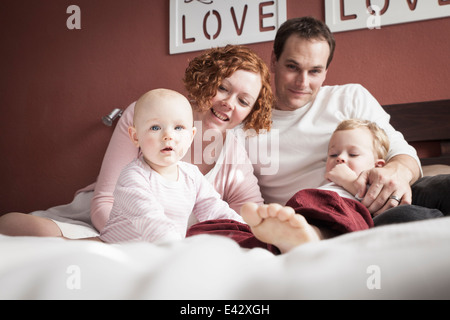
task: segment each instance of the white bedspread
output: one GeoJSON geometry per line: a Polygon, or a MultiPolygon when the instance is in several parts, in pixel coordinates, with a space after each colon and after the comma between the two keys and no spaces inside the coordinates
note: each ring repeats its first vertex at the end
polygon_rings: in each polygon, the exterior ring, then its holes
{"type": "Polygon", "coordinates": [[[450,299],[450,217],[434,220],[381,227],[362,232],[356,232],[318,243],[303,245],[284,255],[276,256],[262,249],[244,250],[230,239],[204,235],[162,245],[143,243],[110,245],[92,241],[78,240],[70,241],[52,238],[10,237],[0,236],[0,299],[267,299],[450,299]]]}

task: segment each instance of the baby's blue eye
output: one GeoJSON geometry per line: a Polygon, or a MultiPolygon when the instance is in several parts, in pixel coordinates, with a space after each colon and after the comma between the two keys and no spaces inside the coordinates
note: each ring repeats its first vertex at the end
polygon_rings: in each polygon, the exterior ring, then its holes
{"type": "Polygon", "coordinates": [[[152,131],[155,131],[160,130],[160,126],[156,125],[154,125],[150,127],[151,132],[152,131]]]}
{"type": "Polygon", "coordinates": [[[178,126],[176,126],[175,129],[176,130],[180,131],[184,129],[184,127],[180,125],[178,126]]]}

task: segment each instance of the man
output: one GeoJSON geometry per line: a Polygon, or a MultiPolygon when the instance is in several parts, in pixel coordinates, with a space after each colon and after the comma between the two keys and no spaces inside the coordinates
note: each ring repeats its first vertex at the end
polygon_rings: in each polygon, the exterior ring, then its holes
{"type": "MultiPolygon", "coordinates": [[[[375,225],[424,219],[442,216],[442,212],[415,206],[399,206],[411,203],[413,194],[410,186],[421,177],[421,168],[417,153],[389,123],[389,116],[371,94],[360,85],[323,86],[334,53],[335,43],[333,35],[324,23],[311,17],[289,19],[278,29],[271,60],[271,68],[274,75],[276,94],[276,102],[272,111],[272,127],[269,133],[247,138],[247,147],[266,205],[260,206],[255,216],[253,207],[245,205],[241,211],[243,218],[248,224],[247,228],[239,227],[218,221],[210,222],[206,225],[197,225],[190,235],[202,233],[222,234],[232,238],[243,247],[250,248],[257,246],[264,247],[275,253],[279,252],[272,245],[285,252],[301,243],[305,233],[298,231],[306,225],[300,218],[277,212],[298,190],[323,186],[328,182],[325,178],[326,157],[329,139],[337,125],[343,120],[351,118],[365,119],[377,123],[388,135],[391,147],[384,167],[363,171],[355,182],[358,197],[374,217],[375,225]],[[267,157],[267,150],[273,153],[267,157]],[[266,162],[269,157],[272,163],[266,162]]],[[[415,197],[417,204],[439,209],[445,214],[450,214],[450,201],[442,201],[450,191],[450,175],[437,179],[428,177],[420,179],[415,185],[415,197]]]]}
{"type": "MultiPolygon", "coordinates": [[[[350,118],[361,118],[376,122],[387,132],[393,146],[388,156],[389,160],[385,167],[364,172],[357,181],[358,196],[363,198],[362,202],[373,215],[377,215],[389,208],[403,204],[411,203],[411,185],[421,176],[420,163],[415,150],[407,144],[402,135],[389,125],[389,117],[378,103],[365,89],[358,85],[323,87],[328,69],[333,57],[335,42],[333,36],[325,24],[313,18],[308,17],[289,20],[281,26],[277,34],[272,55],[271,68],[274,74],[277,101],[274,109],[272,131],[276,130],[279,135],[279,171],[274,175],[261,175],[261,164],[255,164],[255,169],[265,201],[284,204],[299,188],[315,188],[325,183],[324,173],[327,144],[333,130],[340,121],[350,118]],[[366,184],[370,186],[366,193],[366,184]]],[[[267,144],[271,144],[271,135],[267,134],[267,144]]]]}
{"type": "MultiPolygon", "coordinates": [[[[421,167],[416,151],[405,141],[402,134],[394,129],[389,123],[389,116],[371,94],[360,85],[323,86],[334,53],[335,43],[333,35],[324,23],[311,17],[289,19],[278,29],[271,60],[271,69],[274,74],[276,93],[276,102],[272,115],[273,125],[270,133],[249,139],[248,145],[256,145],[250,139],[260,139],[258,145],[267,146],[268,150],[279,150],[278,154],[271,157],[279,161],[276,174],[264,174],[265,165],[258,162],[258,157],[249,152],[265,203],[274,203],[282,205],[300,189],[317,188],[327,183],[324,177],[328,141],[337,124],[345,119],[356,118],[373,121],[386,131],[391,144],[386,165],[362,172],[356,182],[357,196],[374,217],[375,226],[380,216],[380,224],[417,220],[442,216],[438,210],[430,210],[415,206],[398,206],[402,204],[412,204],[412,191],[410,186],[421,177],[421,167]],[[279,148],[273,148],[272,144],[277,144],[279,148]]],[[[297,240],[296,231],[302,224],[278,218],[275,213],[269,215],[267,206],[262,207],[260,217],[253,217],[247,221],[245,209],[241,212],[255,236],[264,242],[277,245],[281,238],[294,245],[297,240]]],[[[446,176],[446,185],[435,179],[434,183],[450,190],[450,176],[446,176]]],[[[427,187],[420,188],[420,192],[433,190],[431,181],[426,181],[427,187]]],[[[434,208],[443,209],[435,204],[439,202],[436,197],[428,206],[434,208]]]]}

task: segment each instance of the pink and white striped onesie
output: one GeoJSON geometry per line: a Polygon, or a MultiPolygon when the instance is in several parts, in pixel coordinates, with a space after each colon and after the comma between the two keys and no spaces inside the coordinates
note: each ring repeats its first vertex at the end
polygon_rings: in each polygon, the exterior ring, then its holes
{"type": "Polygon", "coordinates": [[[186,233],[189,216],[193,213],[199,221],[218,219],[232,219],[243,223],[242,218],[223,201],[213,187],[200,172],[196,166],[185,162],[178,162],[179,176],[178,181],[168,181],[147,165],[141,157],[131,162],[121,173],[114,192],[114,202],[110,217],[100,235],[100,240],[111,243],[134,241],[143,241],[152,242],[183,239],[186,233]]]}

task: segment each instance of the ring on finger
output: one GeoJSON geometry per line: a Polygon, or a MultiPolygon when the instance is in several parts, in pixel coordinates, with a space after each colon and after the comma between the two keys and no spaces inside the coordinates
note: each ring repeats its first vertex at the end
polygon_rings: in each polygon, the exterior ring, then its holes
{"type": "Polygon", "coordinates": [[[401,202],[401,198],[399,198],[399,197],[395,195],[392,195],[388,198],[391,199],[396,200],[399,204],[401,202]]]}

